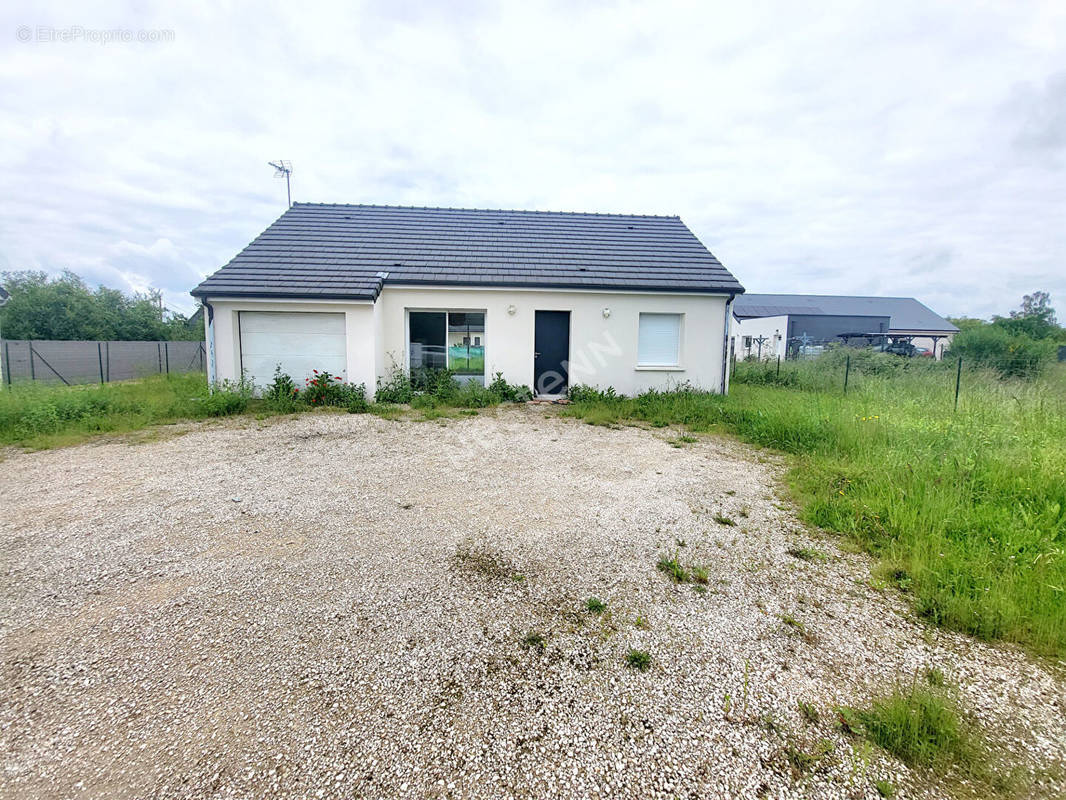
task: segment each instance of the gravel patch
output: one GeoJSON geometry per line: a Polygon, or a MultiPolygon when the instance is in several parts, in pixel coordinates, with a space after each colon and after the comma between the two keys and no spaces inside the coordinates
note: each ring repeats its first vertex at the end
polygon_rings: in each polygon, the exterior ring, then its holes
{"type": "Polygon", "coordinates": [[[865,752],[833,725],[833,711],[938,666],[958,689],[961,702],[1034,770],[1066,761],[1066,691],[1053,666],[1035,663],[1017,651],[921,627],[896,593],[870,588],[869,561],[804,528],[776,493],[780,462],[722,438],[673,447],[676,432],[601,428],[557,418],[550,409],[524,407],[421,423],[325,412],[256,422],[247,419],[172,429],[182,435],[134,444],[115,440],[48,452],[15,454],[0,464],[1,797],[659,797],[876,798],[875,779],[890,779],[902,797],[940,797],[937,786],[876,749],[865,752]],[[707,568],[705,590],[671,582],[655,565],[674,554],[685,565],[707,568]],[[797,770],[788,749],[821,755],[809,769],[797,770]],[[647,672],[626,666],[630,649],[650,654],[647,672]],[[788,553],[803,547],[829,556],[806,561],[788,553]],[[819,722],[804,719],[798,701],[818,709],[819,722]],[[601,614],[585,609],[589,596],[607,603],[601,614]]]}

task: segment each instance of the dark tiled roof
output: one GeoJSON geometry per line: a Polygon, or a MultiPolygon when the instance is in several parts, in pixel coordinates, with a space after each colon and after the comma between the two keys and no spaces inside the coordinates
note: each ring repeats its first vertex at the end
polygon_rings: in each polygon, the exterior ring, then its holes
{"type": "Polygon", "coordinates": [[[238,296],[374,299],[383,285],[450,285],[740,293],[744,289],[678,217],[351,205],[295,204],[230,262],[193,289],[195,296],[238,296]]]}
{"type": "Polygon", "coordinates": [[[958,331],[957,327],[941,317],[914,298],[894,297],[757,294],[748,294],[738,297],[733,307],[734,314],[738,319],[785,315],[877,316],[890,317],[890,331],[921,331],[950,333],[958,331]]]}

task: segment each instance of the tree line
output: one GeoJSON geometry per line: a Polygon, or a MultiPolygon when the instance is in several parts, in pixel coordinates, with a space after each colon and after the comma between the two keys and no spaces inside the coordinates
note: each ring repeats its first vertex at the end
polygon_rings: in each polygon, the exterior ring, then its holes
{"type": "Polygon", "coordinates": [[[102,285],[92,289],[79,275],[66,271],[56,278],[39,271],[0,272],[0,282],[10,295],[8,302],[0,309],[0,331],[5,339],[58,340],[106,340],[115,341],[204,340],[202,313],[188,317],[164,308],[158,293],[126,293],[102,285]]]}
{"type": "Polygon", "coordinates": [[[972,365],[988,367],[1007,377],[1030,377],[1040,373],[1057,358],[1059,346],[1066,345],[1066,329],[1059,325],[1048,292],[1038,291],[1024,296],[1020,308],[1010,312],[1008,317],[994,316],[991,321],[971,318],[954,318],[949,320],[961,330],[951,341],[949,356],[959,356],[972,365]]]}

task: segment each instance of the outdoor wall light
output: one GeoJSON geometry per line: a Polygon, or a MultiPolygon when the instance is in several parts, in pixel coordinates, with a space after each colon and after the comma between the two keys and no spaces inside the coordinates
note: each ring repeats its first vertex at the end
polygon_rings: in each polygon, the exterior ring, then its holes
{"type": "Polygon", "coordinates": [[[513,304],[512,304],[507,307],[507,313],[512,316],[516,314],[517,309],[515,305],[513,304]]]}
{"type": "Polygon", "coordinates": [[[602,310],[602,314],[605,319],[610,317],[611,311],[609,307],[604,307],[602,310]]]}

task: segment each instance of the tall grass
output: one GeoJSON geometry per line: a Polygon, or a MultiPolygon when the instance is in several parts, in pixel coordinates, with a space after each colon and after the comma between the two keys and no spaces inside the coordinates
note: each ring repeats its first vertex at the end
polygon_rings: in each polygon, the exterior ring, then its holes
{"type": "Polygon", "coordinates": [[[1059,367],[1040,382],[1005,382],[983,373],[965,372],[958,413],[953,411],[955,374],[950,365],[928,364],[851,374],[847,395],[843,394],[843,372],[833,360],[783,365],[780,379],[775,366],[740,365],[728,398],[691,391],[646,394],[629,400],[578,390],[568,413],[598,424],[635,419],[657,424],[684,424],[697,431],[721,430],[792,456],[788,478],[807,522],[851,536],[881,560],[881,574],[911,598],[918,613],[935,623],[985,639],[1017,641],[1042,654],[1066,654],[1066,373],[1059,367]]]}
{"type": "Polygon", "coordinates": [[[226,390],[208,394],[205,376],[193,373],[150,377],[141,380],[71,387],[30,383],[5,387],[0,393],[0,444],[14,444],[31,447],[45,447],[75,442],[97,433],[133,431],[155,424],[240,413],[248,407],[248,396],[240,391],[226,390]]]}

